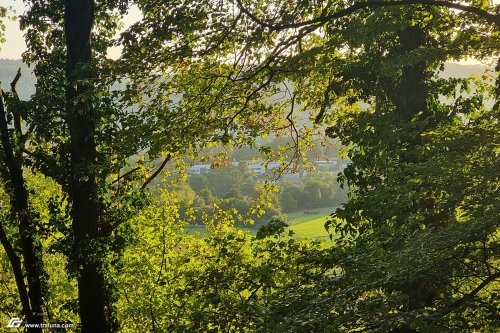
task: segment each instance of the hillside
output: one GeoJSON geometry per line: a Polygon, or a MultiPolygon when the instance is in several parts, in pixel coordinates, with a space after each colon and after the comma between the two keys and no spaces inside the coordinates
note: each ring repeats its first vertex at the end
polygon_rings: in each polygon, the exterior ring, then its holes
{"type": "MultiPolygon", "coordinates": [[[[17,88],[20,98],[26,100],[34,93],[36,81],[31,69],[20,60],[0,59],[0,83],[4,86],[9,85],[19,68],[21,68],[22,76],[18,83],[17,88]]],[[[484,65],[462,65],[454,63],[447,63],[444,71],[442,75],[444,77],[453,77],[462,78],[470,76],[472,74],[483,74],[488,67],[484,65]]]]}
{"type": "Polygon", "coordinates": [[[0,84],[5,87],[9,86],[16,74],[19,68],[21,68],[21,77],[17,85],[17,90],[21,99],[26,100],[35,92],[35,88],[36,80],[30,68],[20,60],[0,59],[0,84]]]}

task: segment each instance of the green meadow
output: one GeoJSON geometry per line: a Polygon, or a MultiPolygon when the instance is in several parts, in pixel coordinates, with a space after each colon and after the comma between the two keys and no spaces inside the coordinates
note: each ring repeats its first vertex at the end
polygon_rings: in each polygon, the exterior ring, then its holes
{"type": "Polygon", "coordinates": [[[322,208],[324,209],[318,210],[318,214],[306,214],[302,211],[288,214],[288,222],[290,226],[289,229],[294,232],[294,237],[299,238],[328,238],[329,235],[324,226],[330,213],[333,212],[334,208],[322,208]]]}
{"type": "MultiPolygon", "coordinates": [[[[303,210],[286,214],[288,218],[287,222],[289,226],[288,230],[292,230],[294,233],[293,238],[304,238],[317,239],[328,238],[329,235],[324,226],[329,216],[336,208],[322,208],[320,209],[316,209],[317,213],[315,214],[305,214],[303,210]]],[[[195,235],[201,238],[205,236],[207,232],[206,228],[202,225],[190,225],[185,228],[186,233],[195,235]]],[[[247,230],[254,236],[257,230],[257,228],[245,227],[243,229],[247,230]]]]}

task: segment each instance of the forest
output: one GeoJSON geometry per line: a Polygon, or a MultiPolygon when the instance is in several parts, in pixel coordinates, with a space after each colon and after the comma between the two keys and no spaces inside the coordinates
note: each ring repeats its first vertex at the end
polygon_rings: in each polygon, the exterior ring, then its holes
{"type": "Polygon", "coordinates": [[[387,333],[500,332],[500,125],[500,2],[487,0],[1,0],[0,15],[0,332],[158,333],[205,332],[387,333]],[[8,28],[14,23],[22,34],[22,59],[3,59],[13,37],[8,28]],[[311,232],[312,224],[296,224],[313,218],[321,233],[311,232]]]}

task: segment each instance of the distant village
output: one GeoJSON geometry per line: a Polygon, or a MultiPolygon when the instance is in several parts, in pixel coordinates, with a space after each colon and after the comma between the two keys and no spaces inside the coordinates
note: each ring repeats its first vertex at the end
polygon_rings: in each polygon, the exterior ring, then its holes
{"type": "MultiPolygon", "coordinates": [[[[299,180],[304,177],[310,172],[320,171],[331,174],[335,174],[345,169],[350,162],[345,160],[330,160],[316,161],[312,162],[313,168],[308,170],[305,168],[298,168],[298,169],[291,165],[287,165],[277,162],[255,162],[248,160],[247,161],[235,162],[230,163],[231,166],[238,166],[241,164],[247,164],[249,169],[254,172],[257,176],[262,176],[276,174],[280,174],[281,178],[288,180],[299,180]]],[[[209,174],[213,169],[212,164],[197,164],[192,166],[188,170],[188,175],[198,175],[209,174]]]]}

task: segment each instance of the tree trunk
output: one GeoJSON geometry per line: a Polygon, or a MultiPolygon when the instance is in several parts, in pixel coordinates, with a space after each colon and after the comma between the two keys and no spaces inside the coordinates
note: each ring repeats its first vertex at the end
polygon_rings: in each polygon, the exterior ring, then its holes
{"type": "MultiPolygon", "coordinates": [[[[393,92],[397,94],[395,97],[396,110],[399,116],[406,121],[410,121],[420,113],[420,120],[428,115],[427,106],[427,101],[428,89],[426,84],[427,74],[427,65],[423,60],[415,63],[403,66],[402,72],[402,81],[399,86],[393,92]]],[[[399,32],[400,49],[402,54],[407,54],[417,49],[425,44],[426,37],[422,28],[417,26],[411,26],[406,29],[399,32]]]]}
{"type": "MultiPolygon", "coordinates": [[[[16,158],[15,147],[9,133],[6,109],[1,95],[0,97],[0,139],[3,150],[4,162],[7,169],[5,180],[7,186],[11,204],[12,218],[17,222],[19,230],[21,242],[22,257],[27,279],[29,306],[26,303],[26,286],[19,271],[20,266],[19,259],[15,253],[3,229],[1,233],[1,240],[14,270],[16,282],[21,301],[27,322],[31,324],[41,324],[43,321],[43,284],[42,280],[43,272],[43,267],[41,255],[41,244],[35,239],[36,227],[33,223],[29,209],[28,194],[23,176],[22,161],[20,158],[16,158]]],[[[43,332],[41,328],[28,328],[28,332],[39,333],[43,332]]]]}
{"type": "MultiPolygon", "coordinates": [[[[402,163],[417,163],[421,162],[421,157],[411,152],[418,146],[423,144],[421,134],[429,125],[430,119],[427,105],[428,89],[426,81],[428,78],[428,64],[424,61],[418,61],[403,66],[401,79],[396,84],[393,90],[392,99],[396,107],[396,112],[402,124],[409,124],[415,119],[425,122],[407,131],[406,136],[401,144],[407,146],[407,152],[402,153],[400,157],[402,163]]],[[[403,286],[404,291],[409,297],[408,309],[412,310],[432,305],[434,301],[439,294],[439,282],[430,280],[427,276],[423,278],[409,281],[407,285],[403,286]]],[[[399,42],[399,46],[396,52],[402,55],[407,55],[425,45],[426,41],[426,35],[423,29],[418,26],[408,26],[407,28],[398,32],[399,42]]],[[[391,333],[414,333],[417,331],[406,324],[392,330],[391,333]]]]}
{"type": "Polygon", "coordinates": [[[103,259],[98,250],[99,232],[99,216],[98,187],[96,178],[97,162],[97,156],[95,138],[95,113],[91,102],[87,95],[90,91],[89,80],[94,78],[91,54],[91,31],[94,19],[94,0],[65,0],[65,32],[67,48],[67,66],[66,70],[67,84],[66,90],[68,123],[71,137],[71,156],[72,174],[70,188],[70,197],[72,204],[72,228],[74,239],[73,258],[78,268],[78,289],[79,309],[82,327],[82,333],[100,333],[110,332],[108,309],[106,298],[106,287],[103,269],[103,259]]]}

